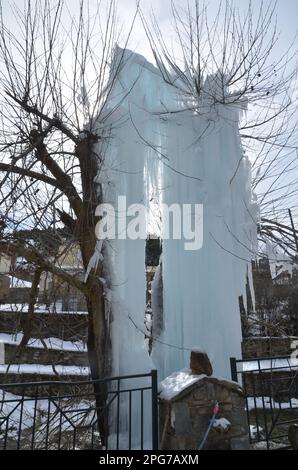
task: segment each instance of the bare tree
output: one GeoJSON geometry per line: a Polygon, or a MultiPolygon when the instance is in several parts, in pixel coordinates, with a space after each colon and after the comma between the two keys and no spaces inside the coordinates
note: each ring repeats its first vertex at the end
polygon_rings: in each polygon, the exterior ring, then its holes
{"type": "MultiPolygon", "coordinates": [[[[294,41],[285,52],[280,46],[275,7],[268,1],[253,9],[253,2],[247,2],[247,7],[241,12],[229,1],[221,1],[215,14],[204,1],[197,0],[189,1],[182,7],[173,0],[171,4],[173,27],[171,41],[164,34],[153,14],[150,22],[142,13],[142,20],[157,64],[165,82],[177,90],[180,99],[184,99],[185,105],[199,114],[204,112],[201,100],[207,97],[211,103],[230,106],[243,107],[248,103],[248,111],[243,114],[240,131],[244,152],[248,153],[252,161],[253,176],[252,189],[257,193],[262,217],[257,221],[260,240],[268,240],[280,246],[293,256],[296,251],[295,242],[295,231],[291,226],[288,216],[288,208],[292,209],[294,218],[297,218],[297,120],[294,115],[297,111],[295,92],[297,73],[297,59],[294,48],[294,41]],[[211,77],[214,82],[211,92],[204,85],[207,76],[211,77]]],[[[230,181],[232,185],[241,164],[240,160],[230,181]]],[[[176,111],[164,108],[164,117],[176,111]]]]}
{"type": "MultiPolygon", "coordinates": [[[[34,269],[35,273],[30,300],[27,326],[22,343],[24,347],[30,337],[29,325],[33,314],[39,280],[41,272],[48,272],[82,292],[85,296],[88,313],[88,352],[92,379],[103,378],[108,372],[109,362],[107,356],[108,337],[102,281],[102,267],[100,263],[92,269],[86,281],[59,266],[58,246],[79,245],[83,266],[86,271],[96,246],[95,226],[96,222],[95,209],[101,201],[101,187],[95,180],[105,157],[95,151],[95,144],[102,139],[106,116],[104,109],[118,71],[117,66],[112,72],[110,67],[113,48],[119,36],[115,2],[98,3],[96,11],[89,11],[89,4],[81,0],[75,13],[68,11],[67,3],[59,0],[54,4],[47,0],[29,0],[22,11],[17,4],[0,8],[0,94],[1,98],[0,169],[2,176],[0,186],[1,199],[0,208],[1,227],[0,252],[13,256],[22,256],[34,269]],[[8,14],[15,19],[7,23],[8,14]]],[[[103,406],[105,389],[100,388],[99,406],[103,406]]]]}

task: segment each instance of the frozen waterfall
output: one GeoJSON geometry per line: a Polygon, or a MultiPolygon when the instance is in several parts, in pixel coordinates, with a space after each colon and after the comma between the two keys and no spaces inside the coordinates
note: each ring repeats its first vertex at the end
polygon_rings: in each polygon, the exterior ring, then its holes
{"type": "MultiPolygon", "coordinates": [[[[113,66],[117,68],[121,54],[121,65],[105,108],[105,141],[101,150],[104,154],[104,161],[98,178],[103,187],[104,201],[115,206],[118,222],[116,237],[105,242],[104,262],[108,278],[106,294],[109,305],[112,352],[112,370],[114,375],[142,373],[157,367],[160,380],[169,374],[188,365],[190,348],[199,347],[207,352],[213,364],[215,374],[229,378],[229,356],[241,357],[241,329],[238,297],[245,294],[246,275],[250,275],[250,263],[256,241],[256,227],[257,207],[253,200],[250,187],[250,164],[242,149],[239,134],[239,119],[247,103],[219,88],[217,75],[206,78],[199,102],[189,106],[182,95],[164,82],[158,70],[141,56],[130,51],[117,48],[113,66]],[[163,288],[162,301],[154,302],[154,288],[152,305],[160,306],[152,314],[161,316],[158,330],[153,329],[153,350],[151,358],[148,353],[144,322],[146,285],[145,274],[145,239],[124,239],[125,224],[130,218],[123,207],[117,206],[119,196],[126,196],[127,205],[143,203],[148,209],[151,189],[158,189],[158,204],[202,204],[203,242],[201,249],[186,251],[184,239],[162,239],[162,266],[158,273],[163,288]],[[222,91],[225,95],[225,104],[222,104],[222,91]]],[[[125,409],[121,420],[125,430],[125,409]]]]}
{"type": "Polygon", "coordinates": [[[158,368],[160,378],[188,365],[189,350],[195,346],[207,351],[217,375],[230,378],[229,357],[241,357],[241,327],[238,297],[245,294],[245,284],[247,273],[250,278],[250,263],[256,244],[256,225],[257,207],[253,200],[250,187],[250,163],[242,151],[238,129],[240,116],[246,103],[237,102],[237,97],[225,95],[226,104],[216,103],[218,85],[216,76],[207,78],[196,111],[186,110],[170,116],[163,121],[161,133],[169,164],[163,167],[162,178],[163,186],[162,201],[168,204],[203,204],[203,244],[200,250],[186,251],[184,247],[185,240],[163,240],[162,270],[163,284],[163,331],[153,345],[153,359],[158,368]]]}

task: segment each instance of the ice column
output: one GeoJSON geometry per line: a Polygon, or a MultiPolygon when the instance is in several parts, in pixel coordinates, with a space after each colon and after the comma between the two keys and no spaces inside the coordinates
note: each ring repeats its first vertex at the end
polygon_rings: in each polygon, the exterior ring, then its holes
{"type": "Polygon", "coordinates": [[[158,366],[160,379],[188,364],[189,348],[196,346],[207,352],[214,367],[215,374],[230,378],[229,361],[230,356],[241,357],[241,330],[238,297],[245,292],[245,282],[256,239],[256,206],[252,201],[250,186],[250,164],[242,149],[239,134],[239,118],[245,104],[224,90],[226,103],[221,105],[222,95],[215,76],[206,80],[200,102],[194,111],[183,105],[181,112],[169,116],[163,124],[164,145],[169,164],[163,168],[163,202],[167,204],[203,204],[203,244],[201,250],[185,251],[185,240],[163,240],[162,270],[163,276],[163,317],[164,330],[154,343],[153,359],[158,366]]]}
{"type": "MultiPolygon", "coordinates": [[[[112,376],[131,375],[149,372],[154,366],[149,356],[144,321],[146,293],[145,264],[145,235],[140,239],[132,239],[127,236],[127,228],[137,214],[127,214],[127,209],[136,203],[147,207],[147,188],[151,178],[145,167],[152,149],[148,143],[152,138],[155,120],[150,113],[150,98],[157,93],[154,89],[154,76],[157,70],[141,56],[130,51],[116,48],[112,69],[117,72],[104,112],[99,122],[105,122],[104,141],[101,148],[104,160],[98,179],[102,185],[104,202],[114,207],[116,218],[116,228],[115,239],[107,240],[104,245],[104,260],[106,275],[106,294],[110,317],[110,333],[112,357],[112,376]]],[[[120,446],[127,449],[129,414],[129,396],[124,394],[120,406],[120,425],[121,439],[120,446]]],[[[140,441],[140,393],[134,392],[132,396],[132,443],[140,441]]],[[[150,431],[151,421],[149,417],[151,402],[149,391],[144,393],[144,401],[145,445],[150,446],[150,431]]],[[[139,379],[122,382],[125,387],[139,386],[143,383],[139,379]]],[[[112,429],[117,425],[111,422],[112,429]]]]}

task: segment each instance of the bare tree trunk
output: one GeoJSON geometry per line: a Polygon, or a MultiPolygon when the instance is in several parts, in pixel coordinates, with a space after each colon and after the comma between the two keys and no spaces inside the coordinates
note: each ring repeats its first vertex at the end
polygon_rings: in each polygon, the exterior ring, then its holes
{"type": "Polygon", "coordinates": [[[42,272],[42,268],[37,268],[34,273],[31,289],[30,290],[28,310],[25,317],[25,321],[23,329],[23,336],[19,346],[19,350],[18,354],[20,355],[23,349],[27,345],[31,335],[32,322],[34,318],[34,310],[38,295],[39,291],[39,285],[42,272]]]}
{"type": "MultiPolygon", "coordinates": [[[[106,383],[98,381],[108,375],[108,352],[107,348],[108,340],[108,331],[105,314],[105,307],[103,287],[100,279],[102,276],[102,266],[100,262],[98,266],[94,267],[91,271],[86,282],[87,290],[85,294],[88,312],[88,355],[92,379],[96,381],[94,387],[97,409],[98,422],[102,445],[106,445],[106,441],[108,432],[108,425],[106,405],[107,391],[106,383]]],[[[76,153],[79,159],[81,168],[83,197],[83,206],[82,214],[75,229],[80,245],[84,268],[87,270],[90,260],[95,251],[97,240],[95,232],[95,212],[97,205],[101,202],[101,192],[99,187],[96,187],[94,180],[98,172],[98,159],[93,150],[93,145],[97,141],[97,137],[92,134],[87,134],[86,138],[79,143],[76,148],[76,153]]]]}
{"type": "Polygon", "coordinates": [[[36,304],[39,291],[39,285],[42,272],[42,269],[38,267],[35,271],[34,274],[30,291],[29,298],[28,310],[25,316],[25,321],[23,327],[23,336],[18,347],[17,347],[15,355],[15,360],[17,363],[21,356],[31,337],[32,326],[34,318],[35,304],[36,304]]]}
{"type": "Polygon", "coordinates": [[[86,297],[88,312],[88,356],[92,379],[96,381],[94,384],[94,389],[96,402],[98,423],[102,445],[106,445],[108,430],[108,425],[106,404],[107,392],[107,386],[105,382],[101,382],[98,380],[107,376],[107,359],[106,338],[107,330],[105,322],[104,302],[102,288],[98,281],[92,280],[88,282],[89,293],[86,297]]]}

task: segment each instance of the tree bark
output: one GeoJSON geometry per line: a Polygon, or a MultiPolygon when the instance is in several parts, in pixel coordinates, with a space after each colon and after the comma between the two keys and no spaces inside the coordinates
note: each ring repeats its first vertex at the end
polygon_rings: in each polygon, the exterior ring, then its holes
{"type": "MultiPolygon", "coordinates": [[[[91,270],[86,283],[87,288],[85,294],[88,312],[88,354],[92,380],[94,380],[94,388],[96,400],[98,422],[102,445],[106,445],[108,430],[108,422],[106,405],[107,393],[107,388],[106,383],[99,380],[108,376],[108,353],[107,349],[108,339],[108,330],[105,315],[105,307],[103,286],[100,280],[102,276],[102,265],[100,262],[97,267],[91,270]]],[[[96,187],[94,181],[98,171],[98,163],[97,158],[93,150],[93,145],[97,141],[97,137],[91,134],[87,134],[76,147],[76,154],[79,159],[81,169],[83,198],[83,208],[74,231],[80,245],[83,263],[86,272],[91,258],[95,251],[97,240],[95,232],[96,219],[95,214],[96,207],[101,202],[101,192],[99,187],[96,187]]]]}
{"type": "Polygon", "coordinates": [[[24,347],[26,347],[31,336],[31,332],[32,324],[34,318],[34,314],[35,304],[37,300],[39,289],[39,285],[42,272],[42,268],[37,268],[34,273],[32,284],[30,291],[30,295],[28,309],[25,319],[23,330],[23,336],[19,346],[19,353],[20,355],[24,347]]]}

